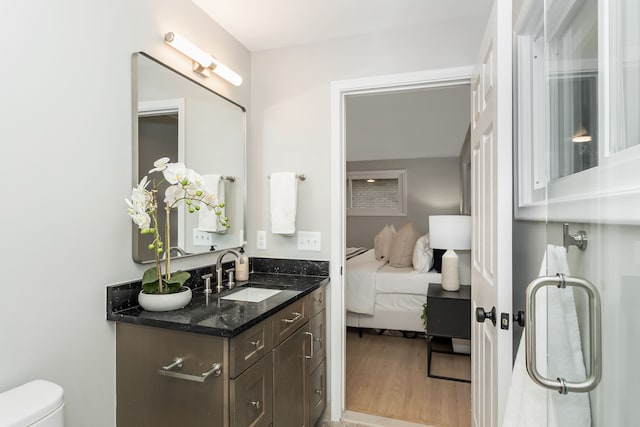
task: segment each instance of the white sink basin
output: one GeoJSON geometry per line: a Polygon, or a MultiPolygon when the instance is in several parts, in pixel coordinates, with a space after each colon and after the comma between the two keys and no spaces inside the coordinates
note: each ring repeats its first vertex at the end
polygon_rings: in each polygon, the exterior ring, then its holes
{"type": "Polygon", "coordinates": [[[243,288],[233,293],[220,298],[222,299],[251,302],[260,302],[281,292],[281,290],[276,290],[260,288],[248,287],[250,288],[243,288]]]}

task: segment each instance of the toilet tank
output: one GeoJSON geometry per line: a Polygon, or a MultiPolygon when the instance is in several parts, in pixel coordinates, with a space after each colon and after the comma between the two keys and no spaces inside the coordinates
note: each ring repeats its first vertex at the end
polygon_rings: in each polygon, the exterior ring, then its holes
{"type": "Polygon", "coordinates": [[[4,392],[0,394],[0,427],[64,427],[63,411],[64,402],[63,397],[63,389],[59,385],[43,380],[36,380],[4,392]]]}

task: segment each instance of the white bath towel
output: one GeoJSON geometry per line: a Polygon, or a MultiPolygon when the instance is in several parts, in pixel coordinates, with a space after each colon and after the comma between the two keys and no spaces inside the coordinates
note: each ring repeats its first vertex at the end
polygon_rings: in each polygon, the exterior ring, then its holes
{"type": "MultiPolygon", "coordinates": [[[[211,210],[204,206],[203,205],[199,211],[199,217],[198,228],[203,231],[215,232],[221,234],[226,233],[227,228],[220,224],[219,218],[216,214],[215,210],[211,210]]],[[[204,187],[206,191],[215,195],[215,204],[225,203],[225,181],[223,180],[221,175],[213,174],[208,174],[203,176],[205,183],[204,187]]],[[[221,208],[217,209],[221,212],[221,217],[225,217],[225,212],[226,208],[221,208]]]]}
{"type": "Polygon", "coordinates": [[[272,173],[270,177],[271,217],[271,230],[273,234],[292,235],[295,233],[295,226],[297,206],[297,180],[295,172],[280,172],[276,173],[272,173]]]}
{"type": "MultiPolygon", "coordinates": [[[[547,286],[538,292],[536,300],[537,309],[536,316],[537,322],[536,327],[537,359],[538,371],[546,377],[553,378],[560,376],[569,381],[579,381],[586,376],[574,297],[572,288],[560,289],[553,286],[547,286]]],[[[591,425],[590,405],[588,393],[570,393],[564,396],[557,392],[545,389],[535,384],[527,374],[525,362],[525,336],[523,332],[515,362],[505,412],[503,426],[508,427],[561,426],[574,427],[591,425]]],[[[570,275],[564,247],[548,245],[540,267],[540,276],[553,276],[558,273],[570,275]]]]}

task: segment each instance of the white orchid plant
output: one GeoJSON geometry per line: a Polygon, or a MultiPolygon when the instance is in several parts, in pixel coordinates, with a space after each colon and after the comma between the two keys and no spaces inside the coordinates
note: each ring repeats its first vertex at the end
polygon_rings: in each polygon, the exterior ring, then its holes
{"type": "Polygon", "coordinates": [[[170,249],[170,211],[184,201],[188,212],[193,213],[205,208],[215,212],[220,224],[228,228],[230,220],[226,217],[222,217],[220,209],[224,207],[224,203],[216,203],[216,197],[204,188],[204,179],[196,172],[188,168],[182,163],[171,163],[167,156],[154,161],[154,167],[149,173],[162,173],[163,179],[150,181],[152,189],[148,189],[150,182],[146,176],[133,188],[131,199],[125,199],[130,217],[139,229],[141,234],[152,234],[153,240],[147,248],[155,253],[155,266],[145,271],[142,280],[142,287],[145,293],[169,293],[178,292],[190,277],[190,273],[182,271],[171,272],[171,261],[170,250],[165,251],[165,246],[170,249]],[[158,226],[158,188],[165,181],[171,185],[165,190],[164,201],[164,209],[166,217],[164,234],[164,243],[158,226]],[[161,273],[163,257],[165,262],[165,274],[161,273]]]}

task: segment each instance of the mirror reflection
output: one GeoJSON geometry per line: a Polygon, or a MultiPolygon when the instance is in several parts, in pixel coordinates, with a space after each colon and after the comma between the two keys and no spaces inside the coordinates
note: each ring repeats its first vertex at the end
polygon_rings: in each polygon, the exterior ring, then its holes
{"type": "MultiPolygon", "coordinates": [[[[134,186],[153,168],[153,162],[162,157],[169,157],[172,162],[180,162],[201,174],[205,180],[208,190],[216,193],[220,202],[225,202],[223,215],[229,218],[230,228],[222,227],[217,220],[208,216],[208,212],[187,213],[182,206],[172,211],[171,225],[172,257],[192,255],[240,246],[244,240],[245,214],[245,109],[163,64],[145,53],[133,54],[133,170],[134,186]]],[[[142,235],[133,227],[133,259],[137,262],[145,263],[154,261],[154,253],[147,248],[152,236],[142,235]]],[[[160,188],[160,194],[164,194],[164,188],[160,188]]]]}

